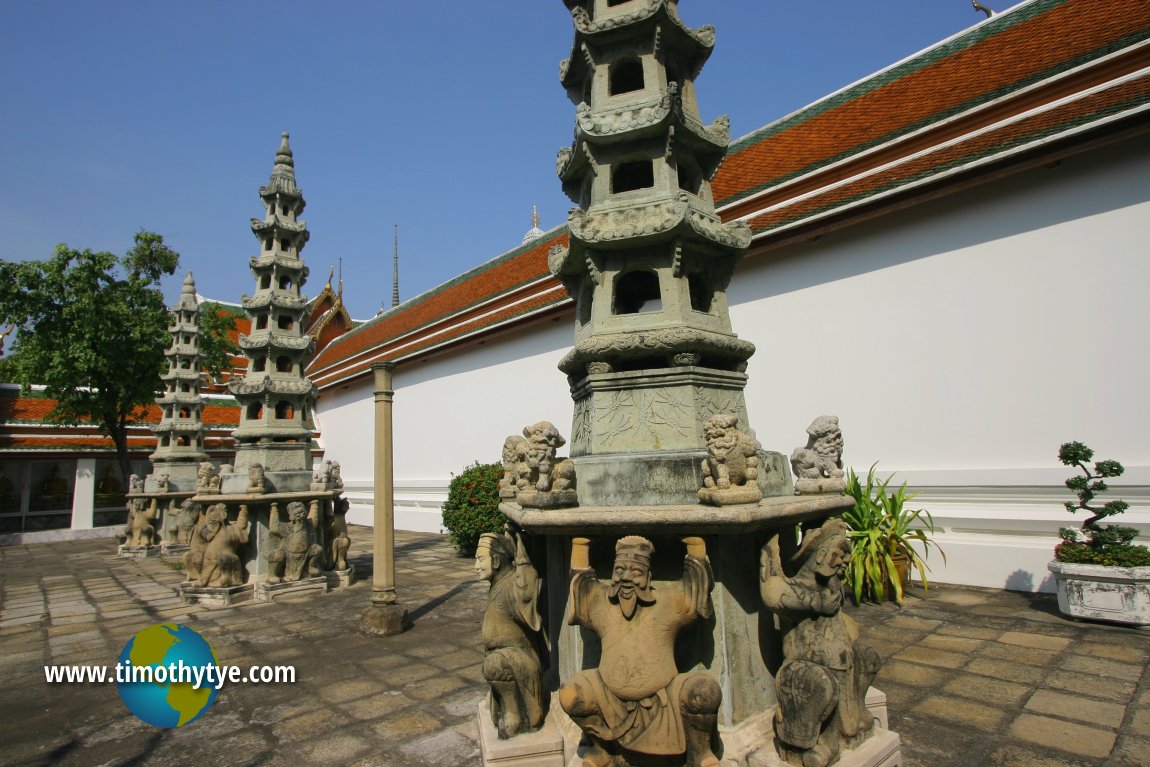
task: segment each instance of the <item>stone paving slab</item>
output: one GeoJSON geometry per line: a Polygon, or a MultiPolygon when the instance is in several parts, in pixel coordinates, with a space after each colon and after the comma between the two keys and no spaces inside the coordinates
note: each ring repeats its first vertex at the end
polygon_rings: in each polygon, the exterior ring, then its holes
{"type": "MultiPolygon", "coordinates": [[[[394,638],[360,635],[357,624],[370,595],[370,531],[358,527],[349,556],[362,580],[349,588],[295,600],[217,610],[179,604],[171,590],[184,576],[168,559],[125,560],[115,557],[114,541],[102,539],[0,547],[0,765],[180,765],[189,763],[243,765],[480,766],[475,705],[486,694],[479,629],[488,586],[475,581],[471,560],[460,558],[441,536],[400,532],[396,535],[398,591],[414,620],[414,628],[394,638]],[[45,683],[43,663],[111,664],[134,633],[158,622],[184,622],[206,636],[222,664],[295,666],[298,680],[291,684],[227,684],[212,709],[200,719],[176,731],[152,728],[129,713],[111,685],[45,683]]],[[[887,693],[891,727],[900,733],[908,767],[1147,767],[1150,763],[1150,631],[1069,621],[1058,614],[1054,596],[935,585],[927,596],[912,588],[902,609],[890,604],[847,608],[886,663],[875,684],[887,693]]]]}

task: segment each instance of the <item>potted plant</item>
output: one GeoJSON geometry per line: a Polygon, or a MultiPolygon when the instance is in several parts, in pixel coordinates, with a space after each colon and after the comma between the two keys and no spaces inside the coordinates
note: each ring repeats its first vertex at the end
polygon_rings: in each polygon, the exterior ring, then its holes
{"type": "Polygon", "coordinates": [[[902,604],[904,590],[912,567],[917,570],[925,591],[928,586],[926,558],[932,545],[945,558],[945,554],[931,536],[936,532],[933,519],[926,509],[909,509],[906,504],[918,494],[908,493],[905,481],[895,492],[887,492],[894,475],[880,481],[876,478],[875,465],[871,466],[864,486],[853,469],[849,470],[844,494],[854,498],[854,506],[842,515],[850,530],[848,534],[852,544],[852,556],[846,575],[857,604],[864,599],[881,602],[890,594],[896,603],[902,604]],[[920,544],[921,551],[912,544],[920,544]]]}
{"type": "Polygon", "coordinates": [[[1072,515],[1081,509],[1091,514],[1079,528],[1061,528],[1058,536],[1063,540],[1055,547],[1055,559],[1048,567],[1055,577],[1060,611],[1074,618],[1105,620],[1142,626],[1150,624],[1150,548],[1132,543],[1139,533],[1135,528],[1112,525],[1101,526],[1098,522],[1125,512],[1130,505],[1121,500],[1111,500],[1100,506],[1092,503],[1097,494],[1110,490],[1105,480],[1123,475],[1124,467],[1116,460],[1094,461],[1092,471],[1088,464],[1093,460],[1093,451],[1082,442],[1068,442],[1060,446],[1058,457],[1064,465],[1077,467],[1083,473],[1066,479],[1065,486],[1076,494],[1078,502],[1066,502],[1065,507],[1072,515]]]}

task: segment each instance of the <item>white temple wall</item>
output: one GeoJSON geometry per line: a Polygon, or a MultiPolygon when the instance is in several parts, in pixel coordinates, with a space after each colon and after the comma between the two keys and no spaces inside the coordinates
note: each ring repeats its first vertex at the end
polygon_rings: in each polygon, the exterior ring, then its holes
{"type": "MultiPolygon", "coordinates": [[[[1114,494],[1134,506],[1120,521],[1150,534],[1150,420],[1143,399],[1150,376],[1144,333],[1150,325],[1150,261],[1146,258],[1150,227],[1150,147],[1126,142],[846,228],[818,239],[746,259],[729,292],[734,329],[759,347],[750,364],[747,398],[751,424],[765,448],[786,453],[805,442],[805,428],[818,414],[840,415],[846,442],[845,463],[862,472],[875,461],[882,476],[895,471],[923,494],[915,501],[933,512],[948,563],[931,554],[932,581],[1050,591],[1047,569],[1058,527],[1082,523],[1061,507],[1072,496],[1060,483],[1072,473],[1056,462],[1059,443],[1078,439],[1128,467],[1114,494]]],[[[397,372],[395,406],[397,528],[439,530],[438,509],[452,473],[475,459],[496,461],[503,438],[536,419],[550,419],[568,436],[572,409],[565,380],[555,366],[572,341],[572,327],[548,323],[397,372]]],[[[351,520],[370,523],[372,385],[368,382],[322,396],[319,407],[328,455],[341,461],[355,504],[351,520]]]]}
{"type": "MultiPolygon", "coordinates": [[[[573,341],[573,328],[565,322],[547,322],[428,360],[398,365],[393,378],[394,398],[393,414],[396,528],[437,533],[441,528],[440,506],[445,499],[451,476],[473,463],[500,462],[504,438],[539,420],[551,420],[568,437],[573,409],[564,376],[556,366],[573,341]]],[[[352,523],[371,524],[373,473],[373,383],[370,377],[338,390],[324,392],[318,404],[327,457],[339,461],[352,506],[348,518],[352,523]]]]}

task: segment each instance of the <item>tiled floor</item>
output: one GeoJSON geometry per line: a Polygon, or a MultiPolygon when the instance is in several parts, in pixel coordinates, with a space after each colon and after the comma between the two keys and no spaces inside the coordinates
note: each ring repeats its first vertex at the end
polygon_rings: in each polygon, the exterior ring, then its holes
{"type": "MultiPolygon", "coordinates": [[[[479,632],[487,585],[476,582],[471,559],[460,558],[440,536],[399,532],[396,538],[398,591],[415,623],[411,631],[387,639],[360,634],[357,627],[370,593],[370,533],[354,530],[351,555],[361,580],[350,588],[299,600],[213,611],[182,605],[171,589],[184,575],[163,560],[119,560],[109,539],[0,548],[0,765],[171,765],[196,763],[292,765],[479,765],[474,708],[485,693],[479,632]],[[130,715],[110,685],[45,683],[43,664],[110,664],[134,633],[158,622],[186,622],[209,640],[222,664],[296,666],[295,684],[227,685],[210,713],[186,728],[159,731],[130,715]]],[[[1067,621],[1059,615],[1051,597],[937,585],[926,600],[913,594],[901,610],[891,605],[850,608],[866,640],[888,661],[875,684],[888,694],[892,727],[901,734],[908,763],[916,767],[1056,767],[1145,767],[1150,764],[1150,632],[1067,621]]]]}

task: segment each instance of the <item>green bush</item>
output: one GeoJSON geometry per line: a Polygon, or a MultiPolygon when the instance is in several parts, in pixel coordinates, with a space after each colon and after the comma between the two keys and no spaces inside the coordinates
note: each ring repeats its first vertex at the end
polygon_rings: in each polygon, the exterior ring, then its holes
{"type": "Polygon", "coordinates": [[[1130,506],[1123,500],[1112,500],[1100,506],[1091,504],[1097,494],[1108,491],[1109,487],[1103,480],[1120,476],[1125,472],[1122,464],[1114,460],[1094,461],[1093,473],[1088,465],[1093,459],[1094,451],[1080,441],[1061,444],[1058,456],[1063,465],[1078,467],[1084,475],[1070,477],[1064,483],[1078,498],[1077,502],[1065,502],[1065,509],[1073,514],[1082,509],[1092,514],[1079,528],[1060,528],[1059,535],[1063,542],[1055,547],[1055,559],[1059,562],[1127,567],[1150,566],[1150,548],[1132,543],[1138,535],[1138,529],[1115,525],[1100,526],[1098,521],[1123,513],[1130,506]]]}
{"type": "Polygon", "coordinates": [[[501,532],[508,519],[497,509],[500,502],[498,484],[503,474],[502,464],[481,464],[477,461],[451,480],[447,499],[442,508],[443,524],[447,529],[452,542],[462,555],[473,556],[479,539],[484,532],[501,532]]]}

